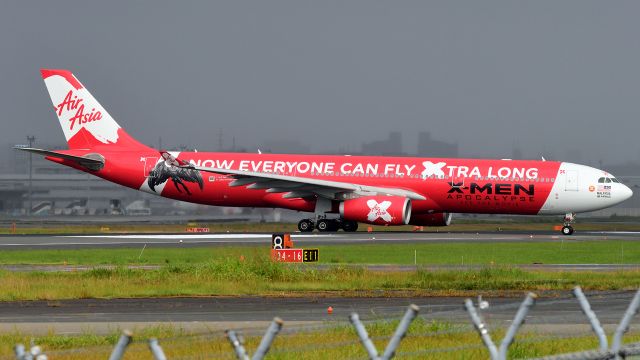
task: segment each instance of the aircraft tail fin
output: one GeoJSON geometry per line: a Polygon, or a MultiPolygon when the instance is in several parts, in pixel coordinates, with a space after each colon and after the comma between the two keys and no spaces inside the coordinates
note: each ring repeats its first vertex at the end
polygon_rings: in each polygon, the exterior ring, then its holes
{"type": "Polygon", "coordinates": [[[41,69],[41,73],[49,93],[57,116],[70,149],[93,149],[105,146],[112,147],[117,147],[125,150],[143,148],[148,148],[127,134],[101,105],[70,71],[55,69],[41,69]]]}

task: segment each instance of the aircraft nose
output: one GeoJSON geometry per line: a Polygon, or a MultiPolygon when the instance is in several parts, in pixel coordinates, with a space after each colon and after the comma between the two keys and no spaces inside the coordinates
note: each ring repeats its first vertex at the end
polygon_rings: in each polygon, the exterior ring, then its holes
{"type": "Polygon", "coordinates": [[[621,201],[624,201],[632,197],[633,193],[633,192],[628,186],[624,185],[623,184],[621,191],[621,201]]]}

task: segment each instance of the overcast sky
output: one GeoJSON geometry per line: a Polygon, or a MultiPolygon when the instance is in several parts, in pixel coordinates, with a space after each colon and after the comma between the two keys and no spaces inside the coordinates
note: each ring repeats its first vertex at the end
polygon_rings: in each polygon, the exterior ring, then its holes
{"type": "Polygon", "coordinates": [[[185,144],[204,150],[217,150],[219,129],[242,146],[252,148],[270,139],[293,138],[310,145],[313,152],[334,151],[339,148],[359,150],[361,142],[385,138],[390,130],[402,131],[407,152],[415,151],[417,131],[431,131],[435,138],[459,142],[462,156],[509,157],[515,143],[529,157],[546,154],[562,161],[579,152],[584,163],[631,161],[640,158],[640,2],[636,1],[345,1],[209,1],[198,4],[188,1],[99,1],[7,1],[3,2],[0,18],[0,106],[3,118],[0,144],[22,143],[27,133],[51,144],[65,141],[38,70],[42,67],[70,69],[128,132],[146,143],[185,144]]]}

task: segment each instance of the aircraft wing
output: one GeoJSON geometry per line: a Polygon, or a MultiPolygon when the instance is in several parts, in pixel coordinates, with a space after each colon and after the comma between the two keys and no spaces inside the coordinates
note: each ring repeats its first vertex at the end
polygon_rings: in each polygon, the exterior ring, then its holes
{"type": "Polygon", "coordinates": [[[104,165],[104,160],[99,155],[95,154],[92,158],[91,155],[83,156],[78,156],[61,153],[59,152],[41,149],[25,147],[20,147],[18,146],[13,149],[34,153],[39,155],[73,161],[77,163],[82,166],[92,170],[97,170],[101,169],[104,165]]]}
{"type": "Polygon", "coordinates": [[[340,195],[351,193],[362,196],[373,195],[386,195],[401,196],[409,198],[413,200],[426,200],[424,196],[413,191],[397,188],[381,187],[344,182],[335,181],[284,175],[267,172],[257,172],[194,166],[188,165],[183,167],[214,173],[228,175],[236,179],[230,183],[229,186],[241,186],[248,185],[247,188],[252,189],[267,189],[266,191],[270,193],[286,193],[283,198],[302,198],[316,195],[332,199],[340,199],[340,195]]]}

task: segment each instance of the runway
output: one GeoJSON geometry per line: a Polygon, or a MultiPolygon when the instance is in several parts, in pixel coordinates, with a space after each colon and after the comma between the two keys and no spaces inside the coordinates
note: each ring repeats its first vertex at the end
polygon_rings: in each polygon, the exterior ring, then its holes
{"type": "MultiPolygon", "coordinates": [[[[151,246],[174,247],[218,246],[236,246],[240,245],[253,246],[268,244],[271,238],[271,233],[212,233],[198,234],[181,233],[177,234],[104,234],[80,235],[0,235],[0,250],[17,249],[62,249],[85,248],[109,248],[151,246]]],[[[448,232],[385,232],[369,233],[365,232],[347,233],[314,233],[310,234],[292,233],[292,238],[297,245],[316,246],[330,244],[400,243],[437,243],[460,242],[543,242],[605,240],[613,239],[640,240],[640,232],[617,231],[605,232],[578,232],[571,236],[564,236],[555,232],[532,231],[534,232],[490,232],[470,233],[448,232]]]]}
{"type": "MultiPolygon", "coordinates": [[[[33,331],[54,330],[58,332],[74,333],[86,331],[107,332],[126,327],[141,327],[161,323],[170,323],[189,330],[220,330],[226,328],[248,329],[263,326],[276,316],[280,317],[290,326],[308,326],[338,322],[348,324],[348,315],[356,311],[364,321],[400,319],[410,303],[421,307],[420,315],[427,321],[435,320],[458,324],[471,325],[463,308],[463,298],[453,297],[403,298],[382,298],[308,297],[304,298],[276,297],[202,297],[196,298],[113,299],[112,300],[94,299],[53,301],[0,302],[0,331],[16,330],[33,331]],[[329,305],[334,309],[331,315],[326,312],[329,305]]],[[[525,320],[530,330],[538,329],[563,334],[589,331],[588,322],[577,302],[568,292],[554,293],[552,298],[540,298],[525,320]]],[[[600,292],[587,294],[593,308],[603,324],[610,328],[618,323],[633,296],[632,292],[600,292]]],[[[508,326],[523,298],[489,298],[489,308],[481,312],[493,329],[508,326]]]]}
{"type": "MultiPolygon", "coordinates": [[[[126,299],[89,299],[75,300],[0,302],[0,331],[20,331],[36,334],[52,331],[71,334],[86,332],[109,333],[121,328],[136,328],[169,323],[187,330],[204,332],[219,331],[229,328],[262,330],[274,316],[280,316],[288,327],[323,326],[334,323],[348,324],[347,316],[352,312],[358,312],[364,320],[399,319],[409,304],[414,303],[421,307],[421,315],[427,321],[438,320],[471,326],[463,306],[464,298],[450,297],[395,298],[305,297],[284,297],[221,297],[126,299]],[[327,314],[327,306],[333,306],[334,314],[327,314]]],[[[144,246],[181,247],[229,246],[233,245],[262,246],[270,244],[271,234],[261,233],[228,233],[184,234],[125,234],[0,236],[0,249],[54,249],[139,247],[144,246]]],[[[330,234],[322,233],[307,234],[293,233],[292,238],[297,245],[306,247],[333,244],[484,242],[536,242],[630,240],[640,240],[640,232],[580,232],[567,238],[552,232],[517,233],[509,232],[457,233],[453,232],[413,232],[343,233],[330,234]]],[[[525,328],[560,334],[589,332],[588,322],[575,299],[567,292],[544,294],[528,317],[525,328]]],[[[608,329],[614,327],[630,302],[633,292],[596,292],[588,295],[593,308],[608,329]]],[[[522,298],[485,298],[491,305],[483,314],[493,328],[508,326],[522,298]]],[[[521,267],[528,269],[558,271],[603,271],[637,269],[637,265],[599,264],[528,264],[521,267]]],[[[89,266],[44,265],[4,265],[1,269],[11,271],[82,271],[94,268],[89,266]]],[[[414,271],[417,267],[406,265],[358,265],[377,271],[414,271]]],[[[424,269],[467,270],[475,267],[453,265],[420,267],[424,269]]],[[[157,269],[153,264],[136,267],[148,270],[157,269]]],[[[318,264],[318,269],[332,264],[318,264]]]]}

